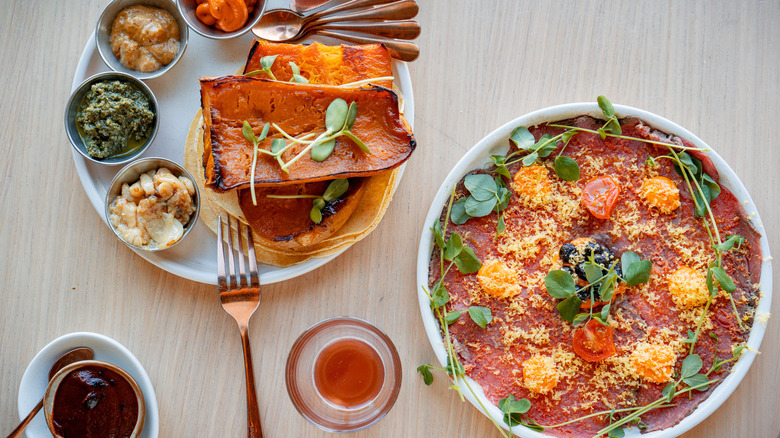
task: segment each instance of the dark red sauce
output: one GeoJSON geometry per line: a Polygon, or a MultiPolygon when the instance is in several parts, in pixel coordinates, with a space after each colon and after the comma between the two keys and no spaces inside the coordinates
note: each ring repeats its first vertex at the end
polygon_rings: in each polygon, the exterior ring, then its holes
{"type": "Polygon", "coordinates": [[[98,365],[87,365],[71,372],[63,379],[56,393],[52,411],[53,423],[57,434],[65,438],[98,438],[111,437],[122,438],[130,436],[138,419],[138,402],[132,387],[124,377],[113,371],[98,365]]]}
{"type": "Polygon", "coordinates": [[[384,368],[381,358],[374,348],[363,341],[352,338],[344,338],[333,342],[324,347],[317,358],[314,365],[314,384],[321,395],[332,403],[348,408],[357,407],[373,400],[381,389],[384,379],[384,368]]]}

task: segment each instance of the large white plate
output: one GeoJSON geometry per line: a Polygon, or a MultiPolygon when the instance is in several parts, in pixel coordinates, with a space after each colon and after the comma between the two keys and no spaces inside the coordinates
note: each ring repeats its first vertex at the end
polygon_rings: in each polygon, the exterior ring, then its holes
{"type": "MultiPolygon", "coordinates": [[[[590,115],[597,118],[604,117],[596,103],[576,103],[551,107],[530,113],[509,122],[489,134],[473,147],[455,166],[441,185],[428,212],[421,235],[417,265],[417,290],[421,314],[429,340],[442,367],[446,365],[446,354],[438,323],[431,311],[429,298],[422,288],[428,288],[428,276],[429,262],[433,248],[433,235],[430,228],[439,217],[456,184],[471,170],[485,167],[491,162],[490,155],[507,153],[508,139],[514,129],[519,126],[528,127],[547,122],[562,120],[580,115],[590,115]]],[[[729,397],[747,372],[755,357],[754,351],[758,351],[766,328],[762,323],[754,322],[747,344],[751,349],[742,355],[726,379],[695,410],[674,427],[641,435],[645,438],[667,438],[676,437],[689,430],[709,416],[729,397]]],[[[706,143],[682,127],[662,117],[642,110],[620,105],[614,105],[618,117],[635,116],[661,131],[687,139],[698,147],[711,149],[706,143]]],[[[769,314],[772,291],[771,257],[765,231],[757,212],[750,220],[761,236],[760,242],[763,258],[760,280],[762,296],[756,311],[769,314]]],[[[708,155],[719,172],[720,184],[730,189],[739,200],[745,202],[744,206],[748,214],[756,212],[756,208],[746,189],[729,165],[715,151],[708,151],[708,155]]],[[[476,397],[464,389],[463,394],[475,407],[484,413],[479,404],[486,406],[488,415],[504,428],[509,429],[502,421],[503,413],[486,398],[479,384],[467,377],[470,387],[476,388],[476,397]]],[[[521,426],[516,426],[510,430],[516,435],[527,438],[549,437],[521,426]]],[[[627,437],[640,436],[638,429],[634,428],[625,433],[627,437]]]]}
{"type": "MultiPolygon", "coordinates": [[[[183,165],[185,143],[190,124],[200,106],[199,77],[233,74],[244,66],[253,38],[249,35],[229,40],[212,40],[190,31],[188,46],[183,56],[175,66],[161,77],[144,81],[153,91],[159,102],[160,128],[155,140],[142,156],[149,157],[164,157],[183,165]]],[[[199,221],[186,239],[171,249],[159,252],[135,252],[155,265],[169,272],[198,282],[216,284],[216,237],[210,229],[199,221]]],[[[106,166],[89,162],[74,150],[73,156],[78,175],[86,193],[98,214],[106,223],[104,203],[108,187],[119,166],[106,166]]],[[[340,253],[324,258],[314,258],[293,266],[284,268],[261,266],[260,279],[262,284],[270,284],[299,276],[317,268],[337,257],[340,253]]],[[[85,79],[97,73],[109,70],[98,54],[93,33],[86,45],[75,72],[72,87],[73,91],[85,79]]],[[[410,75],[406,63],[393,61],[395,81],[404,98],[404,114],[410,125],[414,125],[414,101],[410,75]]]]}

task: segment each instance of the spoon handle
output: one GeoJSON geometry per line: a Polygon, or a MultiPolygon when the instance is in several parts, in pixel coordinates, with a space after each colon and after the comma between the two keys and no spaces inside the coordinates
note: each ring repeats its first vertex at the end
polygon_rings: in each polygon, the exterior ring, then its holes
{"type": "Polygon", "coordinates": [[[414,61],[419,55],[419,48],[413,43],[380,38],[363,37],[341,33],[342,32],[324,30],[317,32],[320,35],[340,39],[344,41],[360,44],[384,44],[387,48],[391,56],[402,61],[409,62],[414,61]]]}
{"type": "Polygon", "coordinates": [[[364,22],[347,24],[323,24],[314,26],[308,30],[312,33],[319,33],[323,30],[338,30],[356,32],[389,38],[412,40],[418,37],[421,31],[420,25],[415,20],[407,20],[405,21],[364,22]]]}
{"type": "Polygon", "coordinates": [[[309,21],[309,26],[335,22],[365,20],[377,19],[382,20],[395,20],[410,19],[415,17],[419,11],[419,7],[415,1],[411,0],[406,0],[355,12],[337,15],[329,15],[326,17],[319,18],[309,21]]]}
{"type": "Polygon", "coordinates": [[[24,430],[27,426],[42,408],[43,406],[43,397],[39,402],[28,415],[19,425],[18,427],[11,432],[8,436],[8,438],[16,438],[21,437],[24,430]]]}
{"type": "Polygon", "coordinates": [[[391,3],[398,1],[399,0],[351,0],[346,2],[326,9],[318,12],[316,12],[307,17],[312,20],[316,20],[322,17],[328,16],[328,15],[354,9],[367,8],[376,5],[391,3]]]}

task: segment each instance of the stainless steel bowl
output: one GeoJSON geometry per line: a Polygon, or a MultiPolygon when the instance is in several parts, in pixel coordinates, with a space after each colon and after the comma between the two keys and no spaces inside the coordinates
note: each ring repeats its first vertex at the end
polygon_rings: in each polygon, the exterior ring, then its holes
{"type": "Polygon", "coordinates": [[[224,32],[212,26],[207,26],[198,19],[195,12],[198,5],[197,0],[176,0],[177,5],[181,14],[192,29],[199,34],[208,38],[217,39],[230,39],[244,34],[250,30],[259,21],[263,14],[267,4],[267,0],[258,0],[253,11],[249,16],[244,26],[236,31],[230,32],[224,32]]]}
{"type": "Polygon", "coordinates": [[[95,40],[98,51],[105,64],[114,71],[126,73],[143,80],[159,77],[169,70],[177,63],[184,53],[188,42],[188,25],[174,3],[170,0],[113,0],[103,11],[98,21],[95,33],[95,40]],[[116,17],[123,9],[135,5],[154,6],[168,11],[176,21],[179,29],[179,50],[171,63],[153,72],[143,73],[125,67],[113,53],[110,42],[110,37],[112,25],[116,17]]]}
{"type": "Polygon", "coordinates": [[[152,143],[159,129],[159,119],[158,102],[150,88],[143,82],[128,74],[119,72],[103,72],[90,77],[80,84],[72,94],[67,105],[65,115],[65,129],[73,148],[88,160],[97,163],[107,165],[120,165],[131,161],[141,155],[152,143]],[[151,132],[145,143],[134,152],[127,155],[102,159],[92,157],[88,155],[85,145],[78,131],[75,121],[79,106],[85,95],[89,92],[92,85],[99,82],[117,80],[129,83],[146,95],[150,103],[150,109],[155,115],[151,132]]]}
{"type": "Polygon", "coordinates": [[[200,196],[198,187],[192,175],[182,166],[168,159],[156,157],[148,157],[132,162],[121,169],[115,176],[110,184],[107,192],[104,211],[106,222],[117,237],[123,242],[133,249],[152,252],[168,249],[173,247],[185,239],[196,223],[199,215],[200,207],[200,196]],[[111,222],[110,217],[110,206],[114,199],[121,194],[122,185],[125,183],[131,184],[140,179],[140,175],[151,170],[155,170],[163,167],[168,168],[176,177],[183,176],[191,180],[195,188],[195,193],[192,197],[195,209],[187,224],[184,225],[184,232],[180,239],[171,245],[165,248],[153,247],[140,247],[131,244],[125,240],[111,222]]]}

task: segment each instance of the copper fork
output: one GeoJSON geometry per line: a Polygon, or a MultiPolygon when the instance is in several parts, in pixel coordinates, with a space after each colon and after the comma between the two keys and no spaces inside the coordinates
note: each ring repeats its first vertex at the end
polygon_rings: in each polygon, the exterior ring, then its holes
{"type": "Polygon", "coordinates": [[[220,225],[217,233],[218,255],[218,282],[221,304],[225,311],[233,317],[239,326],[243,349],[246,378],[246,385],[248,420],[248,438],[262,438],[263,434],[261,425],[256,393],[248,332],[248,324],[251,317],[259,305],[260,297],[260,292],[256,257],[251,229],[236,219],[236,226],[238,257],[234,259],[233,242],[233,234],[231,224],[231,218],[228,214],[226,224],[220,216],[220,225]],[[227,225],[228,269],[226,272],[224,251],[223,228],[227,225]],[[244,244],[247,248],[248,256],[248,272],[245,262],[243,248],[244,244]],[[238,276],[236,269],[238,264],[238,276]]]}

